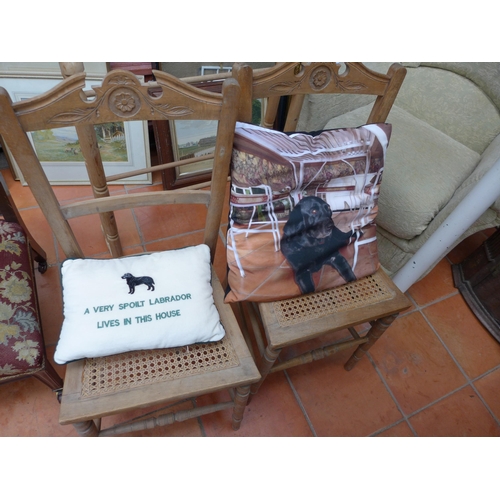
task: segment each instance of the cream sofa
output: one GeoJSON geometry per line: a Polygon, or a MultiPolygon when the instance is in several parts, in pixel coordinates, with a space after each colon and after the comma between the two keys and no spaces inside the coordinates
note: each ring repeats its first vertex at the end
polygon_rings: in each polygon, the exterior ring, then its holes
{"type": "MultiPolygon", "coordinates": [[[[387,121],[394,126],[387,156],[379,203],[378,227],[379,257],[382,265],[392,276],[407,262],[441,224],[476,183],[500,157],[500,63],[402,63],[407,69],[407,75],[387,121]]],[[[331,95],[306,96],[296,129],[309,131],[349,126],[357,126],[365,123],[368,116],[370,97],[331,95]]],[[[500,198],[462,236],[460,240],[475,232],[500,225],[500,198]]],[[[369,68],[386,73],[391,63],[365,63],[369,68]]]]}

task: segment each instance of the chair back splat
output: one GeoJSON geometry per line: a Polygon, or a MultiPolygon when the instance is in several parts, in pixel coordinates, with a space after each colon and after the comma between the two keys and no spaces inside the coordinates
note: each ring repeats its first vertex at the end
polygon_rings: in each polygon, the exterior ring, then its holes
{"type": "Polygon", "coordinates": [[[43,95],[13,103],[5,89],[0,89],[0,133],[55,235],[66,258],[62,265],[64,320],[55,356],[56,362],[67,364],[61,401],[60,424],[73,424],[81,436],[108,436],[127,432],[138,432],[220,410],[233,409],[232,428],[239,429],[251,385],[261,379],[230,305],[224,303],[224,292],[213,266],[226,194],[235,125],[241,95],[239,83],[231,77],[225,81],[219,94],[198,89],[166,73],[155,71],[155,81],[143,84],[132,73],[120,70],[109,71],[100,85],[84,91],[86,75],[62,66],[65,79],[43,95]],[[109,123],[152,120],[210,120],[218,123],[213,149],[213,170],[210,190],[192,189],[165,191],[147,187],[137,190],[125,188],[110,191],[95,129],[109,123]],[[95,198],[60,204],[29,139],[30,132],[75,126],[95,198]],[[175,226],[172,218],[178,213],[204,213],[204,224],[196,245],[172,250],[170,241],[166,242],[164,251],[148,253],[144,243],[131,245],[119,232],[120,224],[114,213],[128,210],[135,217],[140,213],[172,227],[182,227],[183,219],[175,226]],[[109,253],[93,255],[77,218],[86,226],[96,223],[102,227],[109,253]],[[172,407],[180,401],[185,401],[179,410],[154,411],[154,418],[130,420],[130,411],[149,407],[172,407]],[[203,406],[194,403],[195,397],[228,389],[230,397],[220,402],[203,406]],[[210,318],[201,325],[192,322],[201,318],[210,318]]]}
{"type": "MultiPolygon", "coordinates": [[[[387,74],[376,73],[360,63],[309,63],[291,62],[277,64],[272,68],[253,71],[248,65],[234,64],[232,76],[240,82],[243,94],[266,101],[263,127],[237,124],[235,146],[242,160],[232,168],[231,217],[228,238],[229,285],[233,301],[241,301],[260,354],[259,369],[263,378],[251,387],[254,395],[269,373],[316,360],[344,349],[356,348],[344,368],[350,370],[401,312],[410,306],[410,302],[378,265],[374,221],[377,210],[376,204],[390,128],[385,122],[407,72],[400,64],[393,64],[387,74]],[[269,132],[275,122],[280,98],[288,102],[284,132],[295,132],[304,99],[320,93],[364,95],[374,102],[368,120],[356,129],[344,129],[323,133],[288,135],[275,131],[269,132]],[[338,239],[345,238],[354,251],[335,244],[327,258],[318,252],[312,261],[299,261],[299,253],[309,256],[327,242],[335,230],[338,239]],[[320,226],[305,226],[315,220],[320,209],[327,200],[331,219],[320,226]],[[372,274],[355,276],[352,269],[362,269],[364,257],[375,269],[372,274]],[[302,348],[283,350],[307,341],[316,347],[298,354],[302,348]],[[257,258],[256,248],[265,248],[267,253],[257,258]],[[326,334],[335,341],[327,346],[324,341],[326,334]],[[330,287],[321,284],[335,281],[341,284],[330,287]],[[263,259],[269,259],[270,265],[264,268],[263,259]],[[250,174],[240,165],[251,166],[250,174]],[[321,149],[326,143],[329,156],[321,149]],[[363,325],[369,322],[372,326],[367,331],[363,325]],[[255,233],[256,247],[250,242],[255,233]],[[314,234],[318,234],[316,243],[312,243],[314,234]],[[347,229],[337,229],[339,222],[347,229]],[[295,217],[300,204],[301,213],[295,217]],[[295,350],[294,356],[286,353],[295,350]]],[[[242,101],[238,121],[251,123],[251,98],[242,101]]]]}

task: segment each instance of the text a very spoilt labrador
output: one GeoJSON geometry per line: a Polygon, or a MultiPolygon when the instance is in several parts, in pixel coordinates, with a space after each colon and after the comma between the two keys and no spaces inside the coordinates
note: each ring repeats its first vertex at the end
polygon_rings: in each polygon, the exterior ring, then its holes
{"type": "Polygon", "coordinates": [[[185,294],[168,296],[145,300],[140,300],[115,304],[110,304],[90,307],[85,309],[84,315],[96,313],[107,313],[115,311],[122,311],[126,312],[127,316],[120,319],[116,319],[97,321],[97,328],[105,328],[121,326],[122,322],[124,326],[135,324],[167,319],[176,317],[182,315],[180,309],[175,309],[155,311],[151,314],[140,314],[129,316],[133,311],[139,313],[142,307],[167,305],[169,304],[193,299],[190,293],[185,294]]]}

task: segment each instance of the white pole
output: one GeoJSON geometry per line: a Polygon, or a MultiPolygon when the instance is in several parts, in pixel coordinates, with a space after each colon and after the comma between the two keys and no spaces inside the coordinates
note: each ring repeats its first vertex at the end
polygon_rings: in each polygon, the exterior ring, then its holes
{"type": "Polygon", "coordinates": [[[493,166],[477,183],[442,224],[415,254],[392,278],[394,282],[402,292],[406,292],[410,286],[416,282],[420,277],[444,255],[448,253],[458,239],[500,196],[500,158],[493,166]]]}

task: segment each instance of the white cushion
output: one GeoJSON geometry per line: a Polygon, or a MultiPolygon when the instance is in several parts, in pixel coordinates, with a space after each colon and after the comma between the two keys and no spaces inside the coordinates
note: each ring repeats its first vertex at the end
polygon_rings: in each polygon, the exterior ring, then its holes
{"type": "Polygon", "coordinates": [[[109,260],[89,259],[78,259],[66,260],[61,267],[63,294],[64,320],[54,359],[60,364],[83,358],[110,355],[135,350],[176,347],[196,343],[221,340],[225,333],[214,303],[211,278],[210,250],[205,244],[181,249],[109,260]],[[139,279],[139,284],[128,286],[127,273],[139,279]]]}

